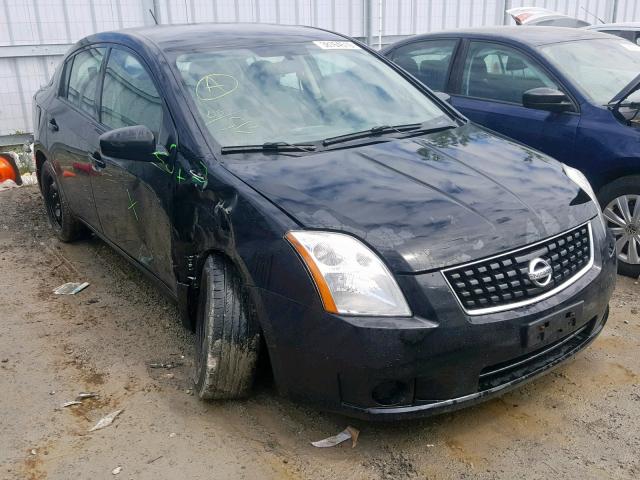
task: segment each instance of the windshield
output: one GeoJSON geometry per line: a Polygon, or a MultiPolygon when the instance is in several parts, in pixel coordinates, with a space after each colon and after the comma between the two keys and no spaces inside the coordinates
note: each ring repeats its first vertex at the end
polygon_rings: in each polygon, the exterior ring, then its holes
{"type": "Polygon", "coordinates": [[[605,105],[640,73],[640,46],[621,39],[600,39],[594,40],[574,41],[548,45],[539,48],[550,61],[579,87],[591,100],[600,105],[605,105]]]}
{"type": "Polygon", "coordinates": [[[268,142],[282,142],[295,143],[318,141],[326,138],[353,133],[384,125],[399,125],[421,123],[447,117],[441,109],[391,68],[353,43],[346,41],[316,41],[304,43],[181,53],[176,56],[176,64],[188,93],[194,100],[201,120],[216,141],[223,146],[262,144],[268,142]]]}

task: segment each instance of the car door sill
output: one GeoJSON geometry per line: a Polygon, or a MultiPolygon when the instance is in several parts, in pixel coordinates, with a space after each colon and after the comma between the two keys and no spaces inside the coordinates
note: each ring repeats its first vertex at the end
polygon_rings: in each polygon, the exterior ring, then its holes
{"type": "Polygon", "coordinates": [[[83,219],[82,222],[99,238],[123,257],[157,285],[165,296],[173,302],[176,303],[178,300],[177,291],[174,290],[162,280],[138,261],[107,238],[86,222],[83,219]]]}

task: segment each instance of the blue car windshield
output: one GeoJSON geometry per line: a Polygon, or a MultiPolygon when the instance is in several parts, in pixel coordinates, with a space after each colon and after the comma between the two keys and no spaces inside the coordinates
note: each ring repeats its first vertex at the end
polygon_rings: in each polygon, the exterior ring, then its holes
{"type": "Polygon", "coordinates": [[[314,41],[294,44],[280,44],[248,48],[244,47],[179,52],[175,59],[184,87],[195,103],[201,122],[220,146],[259,145],[268,142],[304,143],[357,132],[385,125],[403,125],[450,119],[441,108],[389,66],[350,41],[314,41]]]}
{"type": "Polygon", "coordinates": [[[626,86],[640,73],[640,46],[625,40],[613,37],[609,39],[585,40],[558,43],[542,46],[540,50],[557,68],[575,84],[595,103],[599,105],[606,105],[626,86]]]}

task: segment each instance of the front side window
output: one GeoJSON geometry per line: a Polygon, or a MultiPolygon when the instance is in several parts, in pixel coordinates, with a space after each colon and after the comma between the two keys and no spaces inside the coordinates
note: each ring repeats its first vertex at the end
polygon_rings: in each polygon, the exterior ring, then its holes
{"type": "Polygon", "coordinates": [[[599,105],[606,105],[626,86],[640,73],[640,46],[621,39],[611,38],[565,42],[541,46],[540,50],[551,62],[595,103],[599,105]]]}
{"type": "Polygon", "coordinates": [[[192,48],[172,52],[186,91],[194,100],[200,119],[215,140],[223,146],[251,145],[273,142],[302,143],[362,131],[378,126],[411,124],[450,118],[427,97],[391,68],[350,41],[317,41],[293,44],[224,49],[192,48]]]}
{"type": "Polygon", "coordinates": [[[471,97],[521,104],[523,93],[530,89],[544,87],[558,89],[557,84],[548,77],[537,64],[523,54],[512,48],[488,42],[471,42],[465,63],[462,85],[462,94],[471,97]]]}
{"type": "Polygon", "coordinates": [[[445,91],[448,71],[453,55],[456,46],[457,40],[431,40],[413,43],[399,48],[393,52],[392,57],[394,62],[417,78],[423,83],[433,90],[440,91],[445,91]]]}
{"type": "Polygon", "coordinates": [[[103,57],[105,52],[105,48],[91,48],[80,52],[73,57],[68,76],[68,84],[66,90],[66,94],[67,100],[81,110],[86,112],[95,118],[96,114],[95,104],[96,94],[96,89],[103,57]]]}
{"type": "Polygon", "coordinates": [[[101,111],[101,122],[112,129],[137,125],[143,125],[149,128],[157,137],[162,124],[162,102],[159,94],[153,83],[150,75],[140,62],[131,53],[118,49],[112,49],[106,67],[102,94],[101,111]]]}

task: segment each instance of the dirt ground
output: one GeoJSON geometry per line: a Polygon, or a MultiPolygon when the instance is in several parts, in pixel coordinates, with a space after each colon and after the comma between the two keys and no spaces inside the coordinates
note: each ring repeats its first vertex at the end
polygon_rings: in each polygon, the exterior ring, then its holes
{"type": "Polygon", "coordinates": [[[396,424],[372,424],[314,410],[279,397],[267,381],[249,401],[205,404],[191,396],[189,374],[192,358],[192,336],[181,329],[175,307],[160,294],[152,284],[102,242],[94,238],[70,245],[55,240],[48,226],[37,187],[25,187],[0,193],[0,479],[151,479],[302,478],[363,479],[528,478],[623,479],[640,478],[640,285],[632,279],[619,277],[608,326],[598,340],[577,358],[546,376],[503,397],[463,411],[423,420],[396,424]],[[342,431],[349,424],[362,430],[356,449],[344,444],[332,449],[316,449],[308,443],[342,431]],[[88,281],[92,285],[76,296],[54,296],[52,289],[67,281],[88,281]],[[118,409],[124,410],[111,426],[88,434],[88,430],[103,416],[118,409]],[[63,409],[61,405],[83,391],[97,392],[100,397],[63,409]],[[156,362],[177,362],[174,369],[150,368],[156,362]],[[116,467],[123,467],[117,477],[111,473],[116,467]]]}

